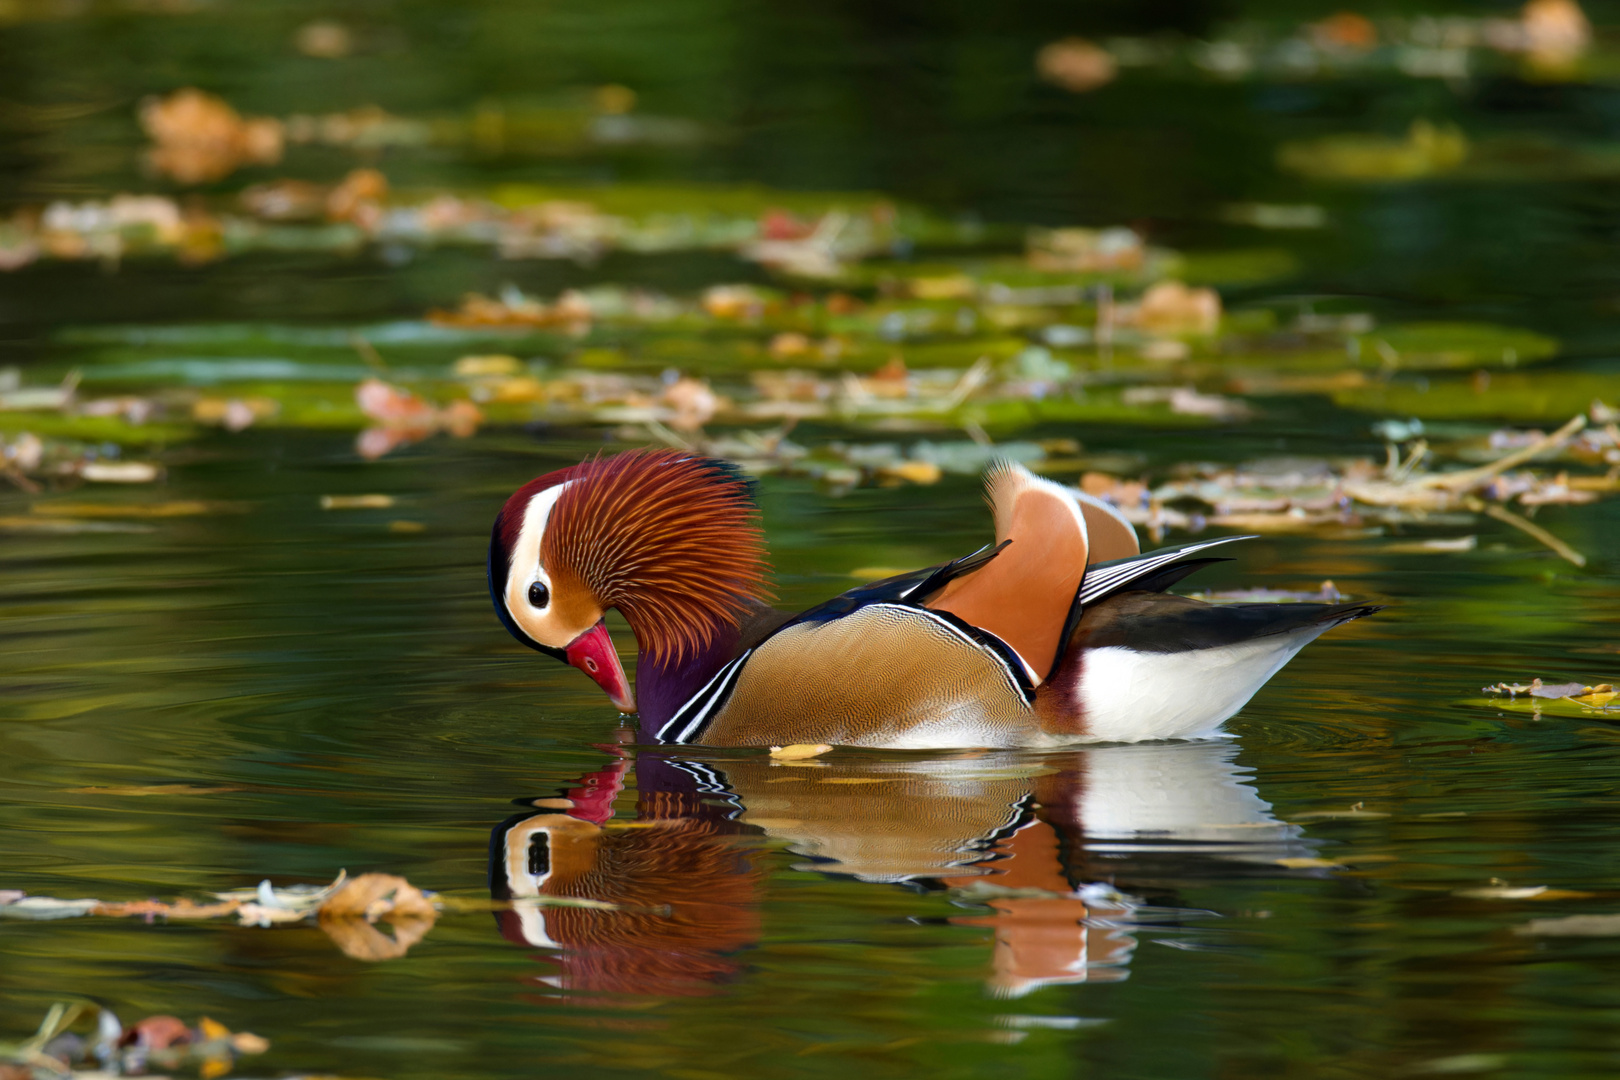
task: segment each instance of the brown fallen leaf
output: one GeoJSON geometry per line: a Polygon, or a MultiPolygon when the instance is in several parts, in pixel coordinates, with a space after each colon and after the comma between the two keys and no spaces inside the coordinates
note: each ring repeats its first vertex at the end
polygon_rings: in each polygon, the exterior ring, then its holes
{"type": "Polygon", "coordinates": [[[357,406],[368,416],[387,426],[395,428],[421,428],[431,432],[437,421],[437,410],[423,399],[404,389],[375,378],[367,378],[356,387],[355,395],[357,406]]]}
{"type": "Polygon", "coordinates": [[[166,914],[166,918],[188,920],[217,918],[234,913],[241,905],[236,901],[224,901],[212,904],[198,904],[183,898],[171,904],[166,914]]]}
{"type": "Polygon", "coordinates": [[[373,962],[402,956],[432,928],[439,912],[422,892],[399,876],[373,873],[357,876],[322,903],[318,913],[320,927],[346,954],[359,959],[373,962]],[[379,919],[391,923],[393,935],[389,936],[374,925],[379,919]]]}
{"type": "Polygon", "coordinates": [[[1306,26],[1313,43],[1325,50],[1365,51],[1376,46],[1378,37],[1376,26],[1365,16],[1351,11],[1341,11],[1306,26]]]}
{"type": "Polygon", "coordinates": [[[1082,93],[1097,89],[1113,81],[1117,75],[1118,65],[1112,54],[1102,47],[1078,37],[1070,37],[1050,43],[1039,50],[1035,62],[1036,70],[1043,81],[1075,93],[1082,93]]]}
{"type": "Polygon", "coordinates": [[[1192,288],[1176,281],[1162,281],[1149,287],[1133,310],[1121,309],[1120,322],[1133,323],[1144,330],[1171,333],[1186,332],[1208,334],[1218,330],[1222,314],[1220,295],[1210,288],[1192,288]]]}
{"type": "Polygon", "coordinates": [[[434,919],[438,911],[424,894],[400,876],[370,872],[351,879],[321,903],[318,912],[324,918],[363,918],[371,921],[393,915],[434,919]]]}
{"type": "Polygon", "coordinates": [[[155,900],[120,902],[97,902],[88,913],[110,917],[137,917],[150,918],[159,916],[170,919],[204,919],[220,917],[237,911],[241,904],[234,901],[203,905],[195,904],[189,900],[182,900],[172,903],[155,900]]]}
{"type": "Polygon", "coordinates": [[[407,917],[388,918],[393,931],[392,937],[375,925],[360,918],[336,918],[321,916],[319,926],[346,955],[366,962],[378,962],[403,956],[433,928],[433,918],[407,917]]]}
{"type": "Polygon", "coordinates": [[[245,118],[219,97],[193,88],[184,88],[162,98],[149,98],[140,105],[140,124],[154,144],[147,157],[153,167],[184,184],[204,183],[223,178],[245,163],[273,164],[281,159],[285,135],[280,121],[268,118],[245,118]]]}
{"type": "Polygon", "coordinates": [[[120,1040],[120,1046],[137,1045],[147,1049],[165,1049],[175,1044],[190,1042],[192,1037],[191,1029],[179,1018],[169,1015],[160,1014],[145,1018],[125,1030],[120,1040]]]}

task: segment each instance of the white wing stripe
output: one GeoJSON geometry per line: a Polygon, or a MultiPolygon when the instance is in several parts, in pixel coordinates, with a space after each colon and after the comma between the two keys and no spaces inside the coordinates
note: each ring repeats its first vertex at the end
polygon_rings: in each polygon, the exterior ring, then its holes
{"type": "Polygon", "coordinates": [[[1080,591],[1079,600],[1082,605],[1092,602],[1105,593],[1146,575],[1161,567],[1174,562],[1186,556],[1211,547],[1237,540],[1252,538],[1247,536],[1231,536],[1179,547],[1171,551],[1143,556],[1121,564],[1087,573],[1080,591]]]}

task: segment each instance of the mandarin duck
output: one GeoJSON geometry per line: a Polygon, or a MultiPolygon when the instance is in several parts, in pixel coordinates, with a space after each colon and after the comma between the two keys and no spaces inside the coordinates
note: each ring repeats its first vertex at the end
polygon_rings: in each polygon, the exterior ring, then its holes
{"type": "Polygon", "coordinates": [[[647,742],[728,746],[834,744],[896,749],[1033,748],[1088,742],[1212,737],[1296,652],[1327,630],[1380,609],[1354,604],[1207,604],[1165,590],[1214,559],[1205,550],[1245,537],[1223,537],[1141,553],[1132,525],[1108,504],[1004,462],[990,468],[986,481],[996,543],[951,562],[862,585],[796,615],[766,604],[764,546],[749,481],[728,463],[671,450],[626,452],[552,472],[523,485],[505,502],[493,527],[486,567],[496,615],[518,641],[585,671],[623,714],[639,712],[639,734],[647,742]],[[638,645],[637,690],[632,690],[603,617],[610,608],[625,616],[638,645]]]}

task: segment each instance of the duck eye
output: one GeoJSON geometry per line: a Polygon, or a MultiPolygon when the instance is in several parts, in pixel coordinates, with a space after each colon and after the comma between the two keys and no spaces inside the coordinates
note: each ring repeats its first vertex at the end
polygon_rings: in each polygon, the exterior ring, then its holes
{"type": "Polygon", "coordinates": [[[549,602],[549,590],[545,584],[537,581],[530,585],[528,591],[528,601],[534,608],[545,608],[549,602]]]}

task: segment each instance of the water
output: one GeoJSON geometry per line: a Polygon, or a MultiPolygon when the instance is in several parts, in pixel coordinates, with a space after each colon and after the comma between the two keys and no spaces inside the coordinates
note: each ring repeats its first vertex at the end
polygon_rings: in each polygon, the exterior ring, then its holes
{"type": "MultiPolygon", "coordinates": [[[[1389,609],[1311,645],[1214,742],[1094,748],[1059,754],[837,754],[799,765],[732,750],[670,754],[630,747],[594,685],[509,641],[492,616],[481,570],[493,513],[514,486],[602,447],[602,430],[493,424],[469,440],[437,438],[372,463],[356,457],[352,433],[289,425],[184,438],[164,449],[161,486],[0,493],[0,519],[88,500],[127,508],[85,531],[0,533],[0,888],[126,901],[386,871],[452,901],[420,940],[156,920],[0,921],[0,1040],[24,1037],[53,1000],[93,996],[124,1017],[205,1015],[272,1041],[240,1074],[507,1078],[584,1069],[604,1076],[1224,1076],[1601,1075],[1616,1068],[1620,938],[1526,934],[1532,920],[1616,912],[1617,713],[1504,706],[1478,690],[1501,680],[1612,681],[1620,665],[1620,501],[1549,510],[1537,519],[1591,559],[1583,571],[1488,521],[1473,552],[1414,555],[1395,536],[1265,538],[1200,578],[1211,588],[1336,586],[1389,609]],[[388,508],[321,510],[320,495],[391,494],[388,508]],[[533,903],[534,894],[615,901],[614,913],[533,903]],[[475,910],[494,884],[512,910],[475,910]],[[573,791],[585,814],[543,804],[573,791]]],[[[641,181],[878,189],[993,222],[1143,221],[1165,242],[1195,247],[1254,243],[1215,214],[1228,201],[1313,199],[1335,218],[1328,233],[1264,238],[1300,260],[1289,279],[1227,289],[1227,302],[1354,291],[1382,314],[1487,318],[1559,336],[1565,356],[1543,371],[1614,380],[1606,240],[1613,182],[1585,177],[1338,188],[1277,175],[1272,142],[1367,126],[1400,131],[1413,114],[1460,117],[1480,139],[1534,116],[1553,137],[1603,142],[1616,98],[1602,83],[1545,86],[1498,71],[1460,91],[1384,72],[1340,81],[1205,86],[1174,72],[1138,72],[1095,96],[1064,96],[1029,79],[1028,55],[1072,21],[1018,8],[993,29],[984,13],[739,13],[724,5],[620,5],[609,10],[418,6],[351,16],[363,45],[342,64],[297,56],[285,43],[315,8],[27,6],[0,31],[10,103],[108,102],[67,120],[17,108],[0,191],[13,206],[154,186],[135,167],[134,97],[191,81],[213,85],[248,113],[334,110],[374,101],[412,115],[616,80],[636,85],[649,111],[704,118],[725,136],[692,148],[559,154],[398,153],[386,162],[396,185],[641,181]]],[[[199,267],[41,263],[0,279],[7,357],[41,382],[77,365],[260,355],[343,365],[342,380],[361,377],[345,334],[512,281],[535,294],[607,280],[687,291],[762,274],[715,253],[514,264],[454,248],[395,265],[376,252],[261,254],[199,267]],[[266,324],[306,328],[314,337],[263,347],[266,324]]],[[[921,566],[972,551],[989,530],[975,481],[950,475],[938,485],[829,492],[802,478],[766,477],[759,494],[783,607],[803,607],[852,585],[860,568],[921,566]]],[[[1080,437],[1091,455],[1137,453],[1147,468],[1278,455],[1382,454],[1365,413],[1286,397],[1246,427],[1045,424],[1019,437],[1080,437]]],[[[276,172],[331,180],[354,162],[308,150],[276,172]]],[[[462,346],[414,341],[389,356],[445,364],[462,346]]],[[[1202,8],[1162,16],[1187,33],[1220,32],[1202,8]]],[[[1118,12],[1096,34],[1153,30],[1118,12]]],[[[806,424],[805,442],[849,435],[806,424]]]]}

